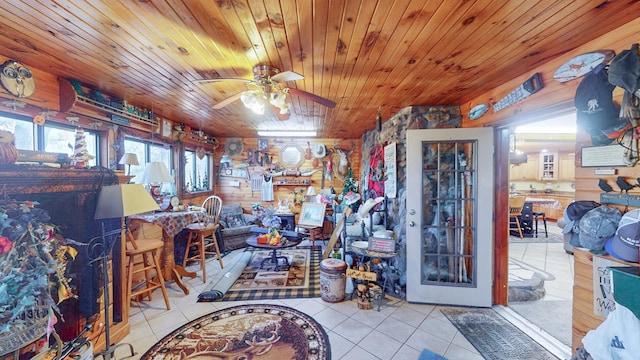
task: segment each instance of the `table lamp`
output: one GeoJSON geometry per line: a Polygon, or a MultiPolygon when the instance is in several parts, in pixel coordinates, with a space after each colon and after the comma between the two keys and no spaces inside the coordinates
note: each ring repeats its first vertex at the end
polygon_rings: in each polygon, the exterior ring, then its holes
{"type": "MultiPolygon", "coordinates": [[[[124,254],[125,250],[126,222],[126,216],[157,210],[159,206],[146,190],[142,184],[121,184],[102,187],[98,196],[94,219],[100,219],[121,218],[120,235],[120,253],[124,254]]],[[[118,229],[105,233],[103,224],[102,236],[94,237],[87,246],[94,251],[88,251],[91,263],[102,259],[102,268],[104,308],[109,309],[108,260],[109,255],[116,241],[113,236],[107,236],[108,234],[117,233],[118,229]]],[[[134,354],[133,345],[125,343],[121,343],[111,346],[109,329],[110,329],[109,311],[104,311],[105,321],[105,349],[97,354],[106,360],[115,359],[115,349],[121,346],[129,346],[132,357],[134,354]]]]}
{"type": "Polygon", "coordinates": [[[119,164],[123,165],[127,165],[127,176],[131,175],[130,174],[130,169],[131,165],[139,165],[138,158],[137,160],[137,155],[133,153],[124,153],[119,162],[119,164]]]}
{"type": "Polygon", "coordinates": [[[308,186],[306,194],[306,201],[312,203],[316,203],[317,193],[314,186],[310,185],[312,186],[308,186]]]}
{"type": "Polygon", "coordinates": [[[169,171],[164,163],[160,162],[151,162],[146,165],[141,181],[142,184],[148,184],[150,188],[150,192],[153,197],[157,202],[161,201],[161,187],[162,183],[172,183],[174,180],[169,171]]]}

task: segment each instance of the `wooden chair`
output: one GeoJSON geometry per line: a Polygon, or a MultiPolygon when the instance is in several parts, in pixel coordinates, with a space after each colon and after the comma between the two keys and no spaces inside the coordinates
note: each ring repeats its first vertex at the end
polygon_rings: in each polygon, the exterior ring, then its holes
{"type": "Polygon", "coordinates": [[[515,223],[520,238],[523,238],[522,230],[519,218],[522,214],[522,210],[524,206],[525,200],[525,196],[513,196],[509,198],[509,204],[508,202],[509,210],[509,215],[508,232],[512,231],[511,230],[511,225],[515,223]]]}
{"type": "Polygon", "coordinates": [[[188,231],[188,239],[182,266],[185,267],[188,261],[199,261],[202,272],[203,282],[206,283],[206,255],[211,255],[215,254],[219,260],[221,269],[224,268],[222,258],[218,244],[218,240],[216,236],[216,231],[219,227],[219,219],[222,207],[222,199],[217,196],[211,196],[204,200],[202,207],[206,215],[205,219],[196,223],[191,224],[186,227],[188,231]],[[198,249],[189,257],[191,248],[198,249]]]}
{"type": "Polygon", "coordinates": [[[128,259],[127,274],[127,299],[143,297],[147,296],[150,302],[152,299],[152,293],[154,289],[160,288],[163,294],[167,310],[170,310],[170,305],[161,269],[159,263],[159,254],[162,250],[164,245],[162,238],[158,239],[144,238],[135,239],[131,231],[126,231],[127,242],[126,255],[128,259]],[[133,288],[134,274],[142,273],[146,284],[134,291],[133,288]]]}

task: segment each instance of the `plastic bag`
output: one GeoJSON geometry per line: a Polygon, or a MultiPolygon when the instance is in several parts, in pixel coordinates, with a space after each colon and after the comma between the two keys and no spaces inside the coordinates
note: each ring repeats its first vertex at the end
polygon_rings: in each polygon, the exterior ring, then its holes
{"type": "Polygon", "coordinates": [[[588,332],[582,340],[584,347],[594,359],[603,360],[613,359],[618,360],[637,360],[640,356],[640,320],[628,308],[616,303],[616,309],[610,313],[603,323],[595,329],[588,332]]]}

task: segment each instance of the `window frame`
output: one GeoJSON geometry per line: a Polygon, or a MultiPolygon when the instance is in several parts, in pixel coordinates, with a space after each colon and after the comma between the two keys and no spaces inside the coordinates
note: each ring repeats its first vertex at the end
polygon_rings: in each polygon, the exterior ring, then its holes
{"type": "MultiPolygon", "coordinates": [[[[34,123],[32,118],[28,116],[0,111],[0,117],[13,120],[27,123],[31,125],[32,132],[31,133],[32,139],[31,143],[32,147],[31,149],[18,148],[20,150],[26,150],[47,153],[63,153],[61,152],[46,152],[45,149],[47,144],[46,129],[55,129],[69,131],[75,133],[76,129],[82,128],[84,131],[88,145],[92,145],[94,147],[89,152],[94,158],[89,161],[90,166],[101,166],[101,132],[93,129],[89,129],[75,125],[67,125],[67,124],[55,121],[48,121],[43,125],[38,125],[34,123]],[[91,136],[94,138],[95,142],[91,144],[90,140],[91,136]]],[[[63,152],[71,158],[73,155],[74,149],[72,149],[68,152],[63,152]]]]}
{"type": "MultiPolygon", "coordinates": [[[[147,164],[152,161],[159,161],[156,159],[151,159],[152,152],[152,148],[156,148],[163,149],[168,147],[167,151],[168,157],[168,164],[162,160],[159,160],[164,163],[172,174],[173,175],[175,167],[174,164],[175,164],[172,145],[150,141],[130,136],[125,136],[123,140],[123,153],[133,151],[127,150],[127,142],[136,143],[144,146],[144,158],[137,157],[139,164],[136,169],[130,173],[137,173],[130,181],[135,183],[137,175],[142,175],[147,164]]],[[[175,186],[168,184],[163,184],[163,192],[167,192],[175,196],[175,186]],[[173,189],[167,189],[167,187],[173,187],[173,189]]],[[[174,177],[174,183],[176,180],[174,175],[174,177]]],[[[139,155],[136,151],[136,155],[139,155]]]]}
{"type": "MultiPolygon", "coordinates": [[[[209,177],[208,186],[208,190],[190,191],[187,187],[187,167],[188,162],[187,157],[187,153],[192,153],[196,164],[197,162],[197,148],[190,146],[184,146],[182,153],[182,162],[181,181],[183,194],[194,197],[214,192],[215,186],[215,181],[214,176],[215,172],[214,155],[210,152],[205,152],[205,157],[208,158],[207,169],[209,177]]],[[[197,179],[197,167],[194,167],[192,176],[197,179]]]]}

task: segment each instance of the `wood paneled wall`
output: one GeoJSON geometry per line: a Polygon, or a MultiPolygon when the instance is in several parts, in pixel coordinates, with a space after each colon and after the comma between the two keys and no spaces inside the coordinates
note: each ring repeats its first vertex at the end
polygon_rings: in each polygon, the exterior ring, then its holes
{"type": "MultiPolygon", "coordinates": [[[[310,179],[310,185],[315,186],[316,192],[320,193],[322,181],[322,160],[328,161],[331,156],[334,162],[334,172],[337,166],[337,156],[331,153],[335,143],[341,148],[350,148],[354,144],[354,151],[349,157],[354,178],[360,182],[360,176],[362,165],[362,139],[278,138],[268,138],[268,156],[273,157],[272,162],[280,162],[280,148],[287,144],[296,144],[305,152],[310,143],[312,150],[315,144],[323,143],[327,151],[327,156],[319,161],[319,167],[313,167],[313,159],[305,160],[299,169],[303,171],[314,170],[320,170],[308,177],[284,177],[288,179],[310,179]]],[[[228,178],[217,178],[215,194],[221,197],[225,204],[240,203],[245,211],[250,211],[252,203],[260,202],[267,207],[271,205],[277,206],[279,199],[289,198],[291,205],[293,201],[293,192],[302,189],[305,194],[309,185],[274,185],[274,202],[261,202],[261,191],[251,191],[250,179],[228,178]],[[229,185],[234,183],[239,183],[238,187],[229,185]]],[[[244,151],[239,155],[231,157],[235,165],[244,163],[248,163],[247,150],[258,148],[258,138],[243,138],[244,151]]],[[[345,183],[334,173],[330,181],[325,181],[325,189],[333,188],[339,195],[345,183]]],[[[215,154],[216,176],[220,159],[224,153],[224,144],[229,139],[220,139],[221,146],[215,154]]],[[[248,167],[249,172],[263,173],[267,165],[262,166],[252,166],[248,167]]],[[[299,204],[291,210],[297,213],[301,209],[299,204]]],[[[197,198],[189,201],[196,203],[201,200],[197,198]]],[[[277,177],[273,180],[281,178],[277,177]]]]}

